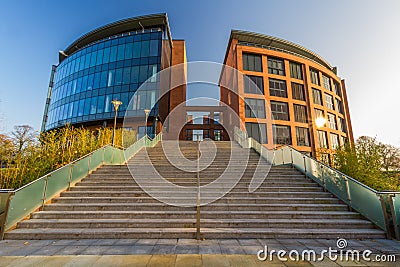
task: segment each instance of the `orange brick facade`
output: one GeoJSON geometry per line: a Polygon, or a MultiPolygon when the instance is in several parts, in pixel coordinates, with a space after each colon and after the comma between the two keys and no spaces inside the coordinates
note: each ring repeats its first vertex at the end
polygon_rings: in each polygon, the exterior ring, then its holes
{"type": "Polygon", "coordinates": [[[269,149],[281,144],[274,144],[273,128],[273,124],[279,125],[290,126],[292,146],[299,151],[310,153],[317,158],[322,154],[332,153],[334,149],[332,145],[330,134],[338,135],[341,146],[345,140],[353,141],[353,137],[346,91],[344,80],[338,77],[335,73],[335,68],[329,68],[310,58],[286,51],[278,51],[269,47],[252,45],[241,43],[231,35],[225,58],[225,64],[234,68],[246,75],[258,76],[263,78],[264,88],[264,95],[258,94],[249,94],[244,92],[243,78],[239,74],[238,81],[238,96],[232,96],[232,93],[221,86],[221,101],[232,107],[239,115],[242,122],[246,122],[265,123],[267,131],[267,141],[265,144],[269,149]],[[244,98],[261,99],[265,99],[267,107],[270,106],[270,101],[276,101],[288,104],[289,120],[271,120],[270,110],[266,108],[266,118],[249,118],[245,116],[245,102],[244,98]],[[243,53],[255,55],[261,55],[262,71],[253,71],[245,70],[243,64],[243,53]],[[281,81],[285,81],[287,90],[287,97],[281,97],[270,95],[269,79],[275,79],[281,81]],[[268,70],[268,58],[281,59],[284,63],[284,75],[271,74],[268,70]],[[296,132],[296,127],[308,128],[310,145],[308,146],[299,146],[297,143],[296,132]],[[294,104],[305,106],[307,111],[307,122],[299,122],[295,121],[294,104]],[[304,85],[305,101],[297,100],[293,98],[292,91],[292,83],[304,85]],[[302,79],[291,78],[290,62],[301,64],[302,74],[302,79]],[[339,118],[345,123],[345,132],[338,128],[334,129],[330,128],[328,122],[328,114],[335,118],[337,127],[339,118]],[[325,125],[317,128],[316,121],[315,109],[322,110],[327,121],[325,125]],[[328,148],[320,148],[317,130],[326,132],[328,148]],[[313,88],[321,91],[322,99],[322,105],[315,104],[313,100],[313,88]],[[318,71],[319,79],[319,85],[311,82],[310,77],[310,68],[318,71]],[[329,78],[330,90],[324,87],[322,74],[329,78]],[[325,95],[332,96],[334,108],[327,104],[325,99],[325,95]],[[337,93],[335,92],[334,85],[335,81],[340,87],[337,93]],[[342,103],[342,112],[340,112],[337,103],[342,103]]]}

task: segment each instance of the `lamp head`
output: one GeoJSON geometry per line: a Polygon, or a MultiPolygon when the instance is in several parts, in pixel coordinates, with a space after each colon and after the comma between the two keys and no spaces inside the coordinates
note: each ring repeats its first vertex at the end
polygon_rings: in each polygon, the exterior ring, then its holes
{"type": "Polygon", "coordinates": [[[114,106],[115,111],[117,111],[119,107],[122,103],[122,102],[116,99],[112,100],[111,102],[114,106]]]}

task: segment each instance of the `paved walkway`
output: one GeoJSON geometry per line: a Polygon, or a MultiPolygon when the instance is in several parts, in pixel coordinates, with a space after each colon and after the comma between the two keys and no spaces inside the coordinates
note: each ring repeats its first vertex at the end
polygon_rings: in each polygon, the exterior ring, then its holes
{"type": "Polygon", "coordinates": [[[336,240],[328,239],[228,239],[199,241],[191,239],[98,239],[96,240],[8,240],[0,241],[0,266],[125,266],[255,266],[259,265],[284,266],[400,266],[400,242],[386,239],[364,240],[347,240],[347,247],[343,250],[371,250],[373,254],[369,257],[374,260],[376,255],[397,255],[397,263],[388,263],[368,262],[362,260],[358,262],[332,261],[326,256],[321,262],[306,262],[280,261],[275,256],[273,261],[260,262],[255,254],[267,244],[268,251],[277,250],[284,250],[288,252],[292,250],[302,251],[312,249],[318,254],[327,248],[337,249],[336,240]]]}

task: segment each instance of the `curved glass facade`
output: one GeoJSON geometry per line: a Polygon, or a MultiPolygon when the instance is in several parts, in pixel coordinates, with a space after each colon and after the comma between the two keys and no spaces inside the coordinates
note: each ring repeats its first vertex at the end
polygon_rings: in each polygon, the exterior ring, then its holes
{"type": "Polygon", "coordinates": [[[126,110],[143,110],[152,106],[158,98],[159,88],[157,80],[150,80],[154,86],[146,86],[146,90],[142,91],[136,95],[130,107],[128,107],[129,102],[140,85],[153,75],[160,71],[163,39],[163,32],[161,28],[154,28],[141,31],[134,31],[107,38],[88,45],[70,55],[58,65],[56,69],[50,103],[45,130],[60,127],[68,123],[74,124],[96,122],[100,125],[105,121],[112,119],[114,115],[111,100],[116,99],[123,101],[118,113],[118,117],[122,118],[126,110]]]}

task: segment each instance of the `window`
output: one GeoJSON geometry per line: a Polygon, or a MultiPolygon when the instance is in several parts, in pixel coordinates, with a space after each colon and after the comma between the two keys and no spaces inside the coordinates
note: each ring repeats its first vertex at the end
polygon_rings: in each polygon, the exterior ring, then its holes
{"type": "Polygon", "coordinates": [[[291,145],[292,144],[291,137],[291,131],[290,126],[278,125],[273,125],[274,143],[275,144],[291,145]]]}
{"type": "Polygon", "coordinates": [[[243,60],[243,68],[244,70],[253,71],[262,72],[262,66],[261,55],[260,55],[244,53],[242,54],[243,60]]]}
{"type": "Polygon", "coordinates": [[[268,63],[268,73],[271,74],[281,75],[284,76],[285,74],[284,60],[276,58],[268,57],[267,61],[268,63]]]}
{"type": "Polygon", "coordinates": [[[344,114],[344,110],[342,102],[338,99],[334,99],[336,100],[336,104],[337,110],[338,110],[340,114],[344,114]]]}
{"type": "Polygon", "coordinates": [[[342,145],[345,145],[348,141],[346,137],[342,136],[340,136],[341,141],[342,145]]]}
{"type": "Polygon", "coordinates": [[[341,96],[341,92],[340,85],[338,82],[334,81],[334,91],[336,95],[341,96]]]}
{"type": "Polygon", "coordinates": [[[339,141],[339,136],[336,134],[330,134],[331,140],[331,145],[332,149],[336,149],[340,146],[339,141]]]}
{"type": "Polygon", "coordinates": [[[337,130],[336,118],[334,114],[328,113],[328,125],[330,129],[337,130]]]}
{"type": "Polygon", "coordinates": [[[320,90],[313,88],[312,87],[313,97],[313,102],[318,105],[322,105],[322,95],[320,90]]]}
{"type": "Polygon", "coordinates": [[[319,147],[322,148],[328,148],[327,133],[325,131],[317,130],[318,142],[319,147]]]}
{"type": "Polygon", "coordinates": [[[256,123],[252,123],[246,122],[245,124],[247,133],[249,137],[251,137],[257,141],[257,142],[262,143],[262,144],[267,143],[267,139],[266,124],[260,123],[261,124],[256,123]]]}
{"type": "Polygon", "coordinates": [[[314,109],[315,114],[315,118],[322,118],[320,117],[324,118],[325,117],[324,115],[324,111],[319,109],[314,109]]]}
{"type": "Polygon", "coordinates": [[[338,129],[342,132],[346,133],[346,126],[345,122],[343,118],[338,117],[338,129]]]}
{"type": "Polygon", "coordinates": [[[319,78],[319,72],[316,70],[310,68],[310,78],[312,83],[318,85],[320,85],[319,78]]]}
{"type": "Polygon", "coordinates": [[[333,97],[331,95],[327,94],[325,94],[325,103],[327,108],[333,110],[334,110],[333,97]]]}
{"type": "Polygon", "coordinates": [[[265,101],[262,99],[245,98],[245,117],[248,118],[265,118],[265,101]]]}
{"type": "Polygon", "coordinates": [[[323,74],[322,77],[323,83],[323,87],[328,90],[331,90],[330,82],[330,78],[326,76],[323,74]]]}
{"type": "Polygon", "coordinates": [[[307,123],[307,115],[306,106],[294,104],[294,109],[295,121],[298,122],[307,123]]]}
{"type": "Polygon", "coordinates": [[[245,75],[243,76],[244,82],[244,91],[245,93],[256,94],[264,94],[263,77],[259,76],[255,76],[245,75]]]}
{"type": "Polygon", "coordinates": [[[297,145],[300,146],[310,146],[310,144],[309,133],[308,128],[298,127],[296,127],[296,133],[297,145]]]}
{"type": "Polygon", "coordinates": [[[288,103],[281,102],[271,101],[270,106],[271,104],[272,119],[277,120],[284,120],[289,121],[288,103]]]}
{"type": "Polygon", "coordinates": [[[292,97],[293,99],[305,101],[306,100],[305,97],[304,86],[302,84],[294,83],[292,81],[291,85],[292,89],[292,97]]]}
{"type": "Polygon", "coordinates": [[[275,96],[287,98],[287,91],[286,82],[281,80],[271,79],[269,79],[269,86],[270,94],[271,96],[275,96]]]}
{"type": "Polygon", "coordinates": [[[293,78],[301,80],[303,79],[302,74],[302,65],[297,63],[291,62],[290,63],[290,74],[291,78],[293,78]]]}

